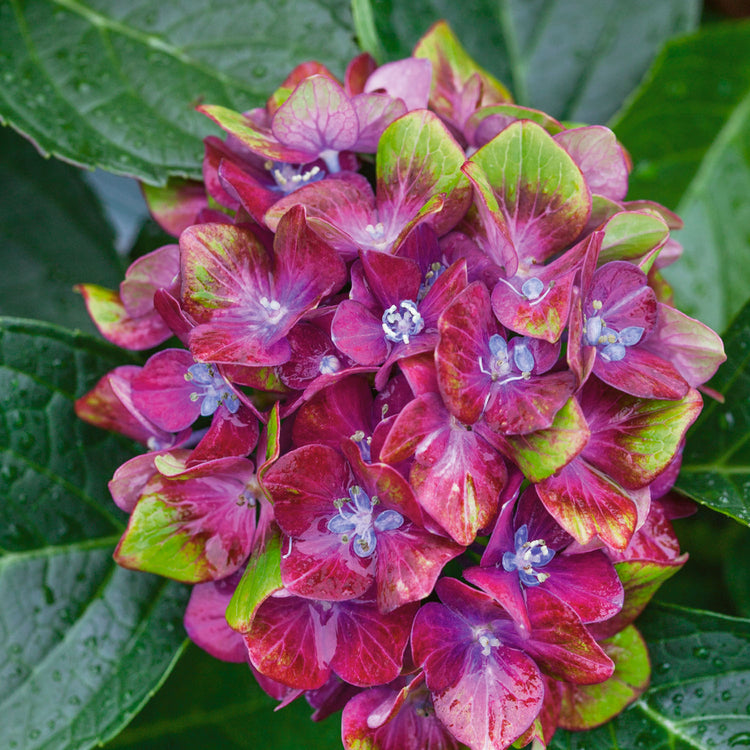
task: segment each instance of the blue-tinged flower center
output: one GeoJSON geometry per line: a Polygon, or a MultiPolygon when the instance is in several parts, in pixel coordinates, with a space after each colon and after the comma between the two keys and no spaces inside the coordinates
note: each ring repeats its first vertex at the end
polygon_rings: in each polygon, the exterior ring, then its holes
{"type": "Polygon", "coordinates": [[[532,306],[536,305],[542,302],[555,285],[555,281],[551,281],[545,291],[545,285],[543,281],[536,277],[532,277],[525,280],[522,285],[520,293],[508,280],[501,278],[497,281],[503,283],[518,295],[523,297],[532,306]]]}
{"type": "Polygon", "coordinates": [[[338,509],[338,514],[332,517],[327,524],[327,529],[333,533],[341,536],[343,543],[353,542],[353,550],[356,555],[363,558],[372,556],[375,551],[377,543],[376,532],[380,532],[399,528],[404,522],[403,516],[398,512],[388,509],[383,511],[374,518],[374,507],[378,502],[377,496],[370,498],[361,487],[354,485],[348,491],[350,500],[343,498],[336,500],[334,504],[338,509]]]}
{"type": "Polygon", "coordinates": [[[368,224],[364,229],[373,241],[378,241],[383,239],[385,235],[385,228],[382,222],[378,222],[376,225],[368,224]]]}
{"type": "Polygon", "coordinates": [[[503,554],[502,563],[504,569],[509,572],[518,571],[520,581],[527,586],[536,586],[542,583],[549,577],[549,573],[545,573],[534,569],[544,567],[554,558],[555,551],[548,548],[544,540],[540,539],[528,541],[528,529],[525,523],[516,532],[514,536],[515,552],[507,551],[503,554]]]}
{"type": "Polygon", "coordinates": [[[532,352],[523,339],[517,339],[511,354],[508,344],[500,334],[494,334],[489,339],[490,356],[487,370],[483,357],[479,358],[480,371],[491,376],[492,382],[509,382],[522,379],[528,380],[535,365],[535,360],[532,352]]]}
{"type": "Polygon", "coordinates": [[[424,298],[442,273],[447,269],[442,263],[436,262],[435,261],[425,275],[423,282],[421,283],[417,298],[418,302],[424,299],[424,298]]]}
{"type": "Polygon", "coordinates": [[[267,296],[262,296],[259,301],[261,307],[263,308],[264,314],[269,323],[275,324],[279,322],[288,311],[286,307],[281,304],[278,300],[274,299],[269,300],[267,296]]]}
{"type": "Polygon", "coordinates": [[[481,627],[474,630],[474,637],[476,641],[482,648],[482,656],[490,656],[492,647],[500,647],[501,642],[491,630],[485,627],[481,627]]]}
{"type": "Polygon", "coordinates": [[[410,343],[410,338],[420,333],[424,328],[425,322],[418,310],[416,303],[410,300],[403,300],[397,305],[392,305],[384,311],[382,318],[382,326],[386,339],[395,343],[402,342],[406,344],[410,343]]]}
{"type": "MultiPolygon", "coordinates": [[[[586,319],[584,327],[584,340],[587,345],[597,347],[601,358],[605,361],[621,361],[627,353],[627,348],[636,344],[640,341],[645,329],[640,326],[627,326],[619,332],[607,326],[606,322],[601,313],[586,319]]],[[[598,313],[602,308],[602,301],[594,300],[592,305],[598,313]]]]}
{"type": "Polygon", "coordinates": [[[341,369],[341,362],[334,354],[323,355],[320,361],[318,370],[322,374],[333,374],[337,372],[341,369]]]}
{"type": "Polygon", "coordinates": [[[316,165],[307,170],[303,170],[303,167],[285,163],[268,161],[265,166],[273,178],[276,186],[271,188],[272,190],[288,194],[305,185],[320,180],[325,176],[325,172],[316,165]]]}
{"type": "Polygon", "coordinates": [[[331,149],[326,149],[320,153],[319,156],[325,163],[329,173],[333,174],[337,173],[341,170],[339,158],[339,153],[341,152],[331,149]]]}
{"type": "Polygon", "coordinates": [[[189,367],[184,379],[192,383],[197,389],[190,394],[191,401],[201,400],[200,414],[205,417],[213,415],[223,401],[229,412],[233,414],[238,411],[240,403],[238,398],[222,375],[218,373],[212,364],[202,363],[197,363],[189,367]]]}

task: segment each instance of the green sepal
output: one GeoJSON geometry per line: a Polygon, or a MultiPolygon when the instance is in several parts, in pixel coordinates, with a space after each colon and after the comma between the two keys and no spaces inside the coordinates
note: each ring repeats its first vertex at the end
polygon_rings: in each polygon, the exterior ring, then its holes
{"type": "Polygon", "coordinates": [[[630,625],[612,637],[598,643],[615,664],[614,673],[609,679],[601,683],[589,685],[577,685],[566,683],[563,687],[560,719],[559,723],[562,728],[570,730],[584,730],[594,728],[612,719],[644,692],[650,680],[650,664],[646,644],[634,625],[630,625]]]}
{"type": "Polygon", "coordinates": [[[204,546],[200,543],[201,535],[192,536],[181,530],[184,510],[166,503],[155,494],[141,496],[132,514],[126,531],[114,553],[116,562],[126,568],[153,573],[187,583],[197,583],[210,580],[211,567],[206,559],[204,546]]]}
{"type": "Polygon", "coordinates": [[[663,246],[669,236],[669,229],[664,221],[654,214],[636,211],[625,211],[612,216],[603,228],[604,235],[599,256],[599,264],[617,260],[635,261],[650,253],[655,249],[663,246]]]}
{"type": "Polygon", "coordinates": [[[272,534],[267,538],[263,547],[255,550],[251,556],[244,574],[226,610],[226,620],[233,629],[239,632],[247,632],[250,628],[256,612],[261,603],[270,595],[283,587],[280,570],[281,550],[281,535],[278,528],[274,528],[272,534]]]}
{"type": "Polygon", "coordinates": [[[524,435],[504,436],[502,440],[507,453],[530,481],[537,483],[549,477],[571,461],[584,449],[590,436],[590,432],[584,416],[575,398],[571,397],[557,414],[552,424],[549,428],[524,435]]]}
{"type": "MultiPolygon", "coordinates": [[[[465,84],[471,76],[477,74],[481,82],[484,95],[483,100],[489,96],[494,101],[512,101],[512,97],[508,89],[493,76],[477,64],[462,46],[450,27],[445,21],[438,21],[417,44],[413,52],[413,57],[430,59],[433,66],[433,97],[439,72],[447,67],[459,84],[465,84]]],[[[440,110],[438,101],[434,105],[440,110]]]]}

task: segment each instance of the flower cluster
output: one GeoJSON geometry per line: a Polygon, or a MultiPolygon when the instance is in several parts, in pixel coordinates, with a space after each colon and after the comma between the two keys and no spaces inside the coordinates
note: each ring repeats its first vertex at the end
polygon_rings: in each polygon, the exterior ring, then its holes
{"type": "Polygon", "coordinates": [[[684,435],[702,408],[698,389],[725,358],[717,334],[675,309],[659,270],[679,257],[680,247],[669,235],[681,222],[668,209],[648,201],[626,202],[629,157],[607,127],[566,125],[541,112],[513,104],[507,90],[469,57],[442,22],[419,41],[413,57],[378,67],[366,53],[350,62],[343,84],[318,62],[300,65],[261,108],[242,114],[217,106],[198,107],[229,135],[205,139],[204,180],[144,189],[155,219],[179,240],[133,262],[118,292],[81,285],[90,314],[104,336],[126,349],[149,350],[174,337],[183,345],[161,348],[142,365],[117,367],[76,404],[81,418],[136,439],[149,449],[118,468],[110,484],[114,502],[131,517],[114,556],[121,565],[194,584],[184,623],[192,640],[220,659],[249,663],[264,690],[285,703],[304,693],[319,719],[344,706],[342,737],[345,748],[502,750],[512,744],[545,747],[558,726],[576,730],[606,722],[645,689],[649,675],[645,646],[632,623],[660,583],[684,563],[669,520],[687,511],[670,489],[678,472],[684,435]]]}

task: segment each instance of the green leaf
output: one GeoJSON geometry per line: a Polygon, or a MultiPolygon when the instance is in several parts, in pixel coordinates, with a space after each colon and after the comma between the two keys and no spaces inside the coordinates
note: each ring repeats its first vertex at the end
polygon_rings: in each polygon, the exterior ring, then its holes
{"type": "Polygon", "coordinates": [[[115,173],[133,175],[150,182],[164,184],[168,175],[200,177],[201,137],[219,131],[193,109],[199,103],[221,104],[242,111],[261,105],[296,63],[315,58],[342,74],[346,61],[356,53],[348,6],[331,0],[278,0],[270,4],[260,0],[222,0],[167,3],[150,0],[134,4],[117,0],[14,0],[0,4],[0,117],[34,140],[43,152],[89,167],[98,166],[115,173]]]}
{"type": "Polygon", "coordinates": [[[93,385],[97,376],[123,361],[121,352],[94,339],[42,323],[0,318],[0,602],[0,747],[26,750],[88,748],[117,733],[157,688],[179,654],[184,637],[180,621],[186,600],[185,589],[154,577],[121,570],[111,561],[112,550],[124,526],[124,516],[112,504],[105,484],[118,464],[133,455],[130,444],[76,420],[72,401],[93,385]]]}
{"type": "Polygon", "coordinates": [[[113,234],[92,191],[88,188],[77,169],[57,162],[42,160],[32,146],[8,129],[0,129],[0,193],[3,197],[0,207],[0,266],[7,271],[0,276],[0,314],[40,318],[73,328],[78,327],[94,331],[81,297],[72,290],[76,283],[87,281],[112,287],[120,282],[123,269],[113,247],[113,234]]]}
{"type": "Polygon", "coordinates": [[[615,0],[499,0],[474,0],[469,3],[457,3],[446,0],[372,0],[378,30],[390,59],[407,56],[428,25],[442,18],[446,19],[474,59],[512,89],[519,103],[541,109],[558,118],[603,123],[618,109],[625,98],[636,86],[663,43],[674,34],[691,30],[697,25],[701,4],[695,0],[635,0],[626,4],[615,0]]]}
{"type": "Polygon", "coordinates": [[[750,255],[750,22],[712,25],[695,35],[671,42],[652,68],[649,77],[613,127],[635,161],[629,197],[656,200],[676,211],[685,221],[685,229],[674,236],[686,247],[684,257],[664,273],[674,288],[676,300],[681,309],[719,331],[725,327],[750,293],[750,265],[745,261],[750,255]]]}
{"type": "Polygon", "coordinates": [[[216,748],[222,750],[298,750],[303,747],[319,750],[341,750],[339,716],[332,717],[317,725],[309,720],[312,710],[302,697],[277,713],[272,711],[276,702],[260,690],[247,665],[222,663],[191,645],[161,690],[130,726],[106,746],[106,750],[204,750],[216,748]]]}
{"type": "Polygon", "coordinates": [[[557,732],[550,745],[550,750],[583,750],[590,747],[599,750],[704,750],[717,747],[724,748],[743,747],[750,744],[750,691],[750,621],[662,605],[651,606],[637,624],[648,644],[653,669],[651,687],[637,702],[612,722],[601,729],[582,733],[557,732]]]}
{"type": "Polygon", "coordinates": [[[746,304],[724,336],[727,359],[711,382],[711,386],[724,395],[726,403],[722,404],[707,398],[704,410],[689,433],[677,488],[695,500],[750,525],[750,372],[748,365],[750,358],[750,304],[746,304]]]}

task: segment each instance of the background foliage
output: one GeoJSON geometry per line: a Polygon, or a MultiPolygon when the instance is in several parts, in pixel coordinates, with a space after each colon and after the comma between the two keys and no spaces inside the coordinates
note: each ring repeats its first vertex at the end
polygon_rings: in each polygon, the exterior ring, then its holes
{"type": "MultiPolygon", "coordinates": [[[[361,46],[383,61],[404,57],[432,21],[445,17],[477,61],[510,86],[519,102],[572,121],[610,123],[633,157],[632,197],[658,199],[684,217],[685,258],[668,274],[679,306],[721,331],[726,329],[729,360],[711,385],[726,396],[725,404],[710,402],[689,436],[679,488],[706,508],[678,525],[690,562],[659,594],[689,609],[652,605],[640,622],[655,669],[650,691],[612,724],[589,735],[557,734],[554,748],[698,748],[750,746],[750,621],[730,616],[750,617],[750,341],[750,249],[750,24],[704,10],[698,0],[508,0],[455,3],[438,0],[308,0],[7,0],[0,4],[0,120],[33,141],[40,152],[74,164],[162,184],[171,176],[200,176],[201,138],[216,130],[192,108],[200,101],[244,109],[260,104],[296,63],[315,57],[338,74],[361,46]]],[[[75,167],[42,157],[10,128],[1,130],[0,313],[49,323],[2,318],[0,331],[0,747],[20,750],[89,748],[106,741],[111,748],[253,748],[260,742],[276,748],[340,746],[337,718],[312,726],[301,701],[271,718],[272,701],[257,689],[247,668],[216,662],[185,642],[180,620],[187,593],[182,586],[118,569],[110,555],[124,520],[109,500],[105,481],[134,448],[75,420],[71,402],[127,356],[83,332],[93,330],[71,285],[81,280],[116,287],[128,259],[115,252],[116,236],[136,237],[125,250],[138,255],[164,241],[126,187],[87,178],[75,167]],[[130,725],[124,728],[166,678],[165,686],[130,725]]]]}

